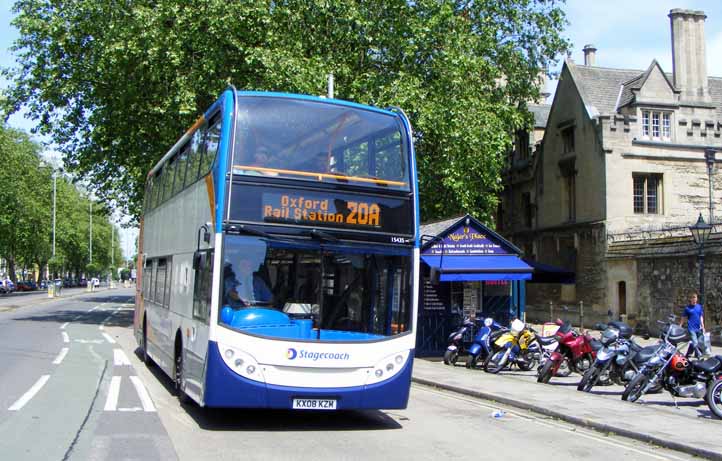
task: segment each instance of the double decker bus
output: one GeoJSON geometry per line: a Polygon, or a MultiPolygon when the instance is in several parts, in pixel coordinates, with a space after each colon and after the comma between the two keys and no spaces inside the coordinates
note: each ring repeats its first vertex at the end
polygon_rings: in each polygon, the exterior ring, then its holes
{"type": "Polygon", "coordinates": [[[134,332],[146,363],[152,360],[172,379],[180,400],[192,399],[201,406],[306,409],[384,409],[407,407],[415,345],[419,262],[419,218],[416,170],[410,122],[401,110],[376,108],[344,101],[290,94],[240,91],[230,88],[213,104],[149,172],[140,234],[134,332]]]}

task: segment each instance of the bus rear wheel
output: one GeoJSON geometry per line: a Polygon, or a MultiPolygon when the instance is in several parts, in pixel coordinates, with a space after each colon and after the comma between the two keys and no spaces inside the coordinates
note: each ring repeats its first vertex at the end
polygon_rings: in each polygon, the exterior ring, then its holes
{"type": "Polygon", "coordinates": [[[141,357],[142,361],[147,365],[152,365],[152,360],[148,353],[147,329],[147,323],[144,317],[143,324],[142,336],[141,357]]]}
{"type": "Polygon", "coordinates": [[[177,341],[176,346],[175,360],[174,389],[175,393],[180,403],[183,404],[188,403],[190,399],[183,389],[184,373],[183,349],[181,343],[177,341]]]}

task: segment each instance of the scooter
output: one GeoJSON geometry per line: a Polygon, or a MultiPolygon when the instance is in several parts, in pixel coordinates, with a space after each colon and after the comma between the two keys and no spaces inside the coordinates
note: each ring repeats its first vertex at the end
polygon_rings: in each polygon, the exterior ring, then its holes
{"type": "Polygon", "coordinates": [[[579,334],[572,327],[570,322],[564,322],[560,327],[556,334],[559,341],[559,349],[553,353],[549,360],[539,369],[537,381],[541,383],[548,383],[552,376],[555,376],[565,359],[567,360],[571,370],[583,375],[590,367],[594,361],[596,356],[596,351],[602,348],[602,344],[587,334],[579,334]]]}
{"type": "Polygon", "coordinates": [[[457,329],[449,335],[447,350],[445,351],[443,360],[445,365],[455,365],[458,359],[459,355],[465,353],[465,347],[463,339],[467,331],[472,331],[475,323],[467,317],[457,329]]]}
{"type": "Polygon", "coordinates": [[[493,348],[492,346],[498,337],[510,330],[490,318],[486,318],[482,326],[476,334],[468,351],[468,356],[466,360],[466,368],[477,368],[479,364],[485,362],[488,357],[492,354],[493,348]]]}

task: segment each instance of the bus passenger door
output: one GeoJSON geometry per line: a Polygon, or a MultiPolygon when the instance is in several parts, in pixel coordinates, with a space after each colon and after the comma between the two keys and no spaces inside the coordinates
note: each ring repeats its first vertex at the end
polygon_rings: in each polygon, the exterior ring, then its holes
{"type": "Polygon", "coordinates": [[[202,389],[204,364],[208,347],[212,284],[214,250],[207,250],[199,253],[194,264],[193,317],[193,330],[187,342],[186,349],[187,370],[188,374],[187,385],[191,387],[191,392],[201,395],[202,389]]]}

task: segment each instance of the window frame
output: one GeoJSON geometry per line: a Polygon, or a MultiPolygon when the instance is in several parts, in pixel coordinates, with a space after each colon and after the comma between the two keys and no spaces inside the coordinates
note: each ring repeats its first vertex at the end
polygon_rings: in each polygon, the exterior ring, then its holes
{"type": "Polygon", "coordinates": [[[673,122],[673,111],[646,108],[641,110],[641,137],[648,140],[662,142],[671,142],[673,137],[673,132],[672,128],[673,122]]]}
{"type": "Polygon", "coordinates": [[[633,175],[633,185],[632,202],[634,215],[664,215],[663,190],[663,174],[659,173],[641,173],[635,172],[633,175]],[[654,182],[654,211],[650,211],[650,200],[652,196],[650,193],[650,183],[652,179],[654,182]],[[641,202],[641,209],[638,205],[637,201],[641,202]],[[641,193],[638,192],[641,185],[641,193]]]}

